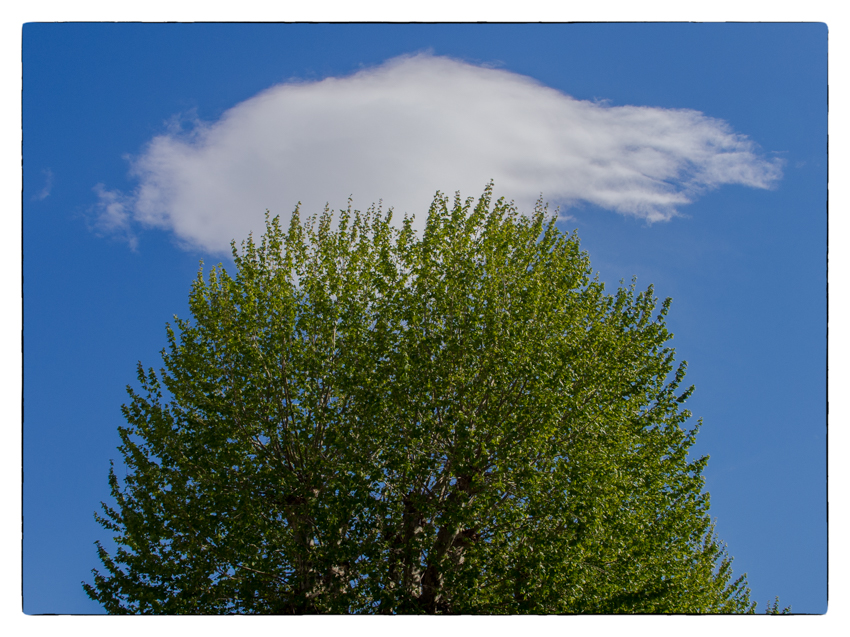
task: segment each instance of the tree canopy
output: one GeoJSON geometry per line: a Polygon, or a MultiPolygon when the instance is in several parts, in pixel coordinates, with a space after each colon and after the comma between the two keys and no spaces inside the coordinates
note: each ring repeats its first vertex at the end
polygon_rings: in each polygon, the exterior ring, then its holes
{"type": "Polygon", "coordinates": [[[714,533],[702,473],[708,459],[688,456],[699,426],[687,427],[685,363],[676,365],[664,319],[671,304],[631,285],[608,295],[574,234],[561,233],[545,205],[526,216],[505,200],[492,201],[489,186],[479,200],[435,196],[423,232],[414,232],[411,217],[396,225],[379,209],[324,214],[302,222],[297,208],[286,231],[271,218],[261,239],[233,244],[234,276],[218,265],[204,278],[202,267],[190,293],[191,320],[175,318],[159,372],[140,366],[119,430],[126,478],[108,475],[114,504],[105,504],[98,521],[115,536],[114,553],[96,543],[103,568],[84,589],[110,613],[752,613],[746,577],[732,578],[731,559],[714,533]]]}

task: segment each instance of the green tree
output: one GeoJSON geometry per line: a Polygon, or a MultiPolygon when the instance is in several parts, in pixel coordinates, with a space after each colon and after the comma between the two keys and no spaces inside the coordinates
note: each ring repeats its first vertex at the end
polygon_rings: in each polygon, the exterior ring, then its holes
{"type": "Polygon", "coordinates": [[[789,606],[785,607],[780,610],[780,606],[779,597],[777,596],[773,602],[768,602],[766,605],[766,609],[765,614],[772,615],[784,615],[791,614],[791,607],[789,606]]]}
{"type": "Polygon", "coordinates": [[[503,200],[492,202],[490,186],[478,201],[435,197],[422,235],[414,233],[409,217],[397,228],[381,210],[330,212],[302,223],[296,208],[287,232],[272,218],[261,241],[233,245],[234,278],[220,266],[195,281],[189,298],[192,321],[174,318],[160,371],[138,369],[139,390],[130,388],[120,435],[127,478],[108,476],[115,504],[96,517],[116,538],[115,554],[96,544],[104,568],[84,590],[111,613],[652,613],[753,612],[745,577],[732,580],[731,560],[713,532],[702,474],[707,458],[689,458],[698,428],[682,428],[691,414],[682,406],[694,388],[681,388],[686,364],[676,366],[664,322],[670,303],[629,286],[609,295],[595,277],[575,235],[564,235],[542,203],[527,217],[503,200]]]}

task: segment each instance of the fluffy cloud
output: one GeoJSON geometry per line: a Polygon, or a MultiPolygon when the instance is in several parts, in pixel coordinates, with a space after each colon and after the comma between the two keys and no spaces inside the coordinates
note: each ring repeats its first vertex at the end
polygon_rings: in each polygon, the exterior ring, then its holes
{"type": "Polygon", "coordinates": [[[563,208],[583,201],[652,222],[668,220],[703,191],[728,183],[767,188],[781,177],[780,162],[759,156],[753,143],[721,121],[695,111],[632,106],[614,106],[577,100],[523,75],[428,55],[400,57],[346,77],[277,85],[232,108],[215,123],[195,122],[190,133],[173,130],[152,139],[130,168],[139,185],[129,196],[99,188],[105,226],[111,224],[125,233],[129,223],[169,229],[185,244],[211,251],[227,251],[230,240],[262,230],[265,209],[286,219],[298,200],[305,214],[344,207],[350,195],[360,210],[381,199],[385,208],[393,206],[399,219],[404,212],[415,214],[421,223],[436,190],[476,196],[491,178],[496,182],[496,193],[515,200],[522,209],[530,209],[538,196],[563,208]]]}

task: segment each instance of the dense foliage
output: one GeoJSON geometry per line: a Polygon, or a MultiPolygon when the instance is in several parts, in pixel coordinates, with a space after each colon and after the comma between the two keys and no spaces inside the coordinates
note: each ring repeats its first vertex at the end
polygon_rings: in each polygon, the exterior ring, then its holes
{"type": "Polygon", "coordinates": [[[163,370],[140,369],[120,433],[127,478],[109,472],[113,504],[97,519],[116,536],[114,555],[97,543],[104,567],[84,589],[111,613],[687,613],[752,611],[746,580],[731,578],[731,561],[714,535],[701,475],[707,459],[688,457],[698,428],[682,428],[691,414],[681,406],[694,388],[681,388],[686,366],[676,365],[664,321],[670,299],[658,306],[651,287],[639,294],[633,285],[609,295],[593,275],[576,235],[564,235],[542,204],[528,217],[503,200],[492,202],[489,187],[479,201],[435,197],[423,233],[414,232],[409,218],[398,228],[379,210],[326,213],[302,223],[296,209],[287,232],[271,219],[259,244],[250,239],[234,250],[235,277],[219,266],[195,281],[190,298],[191,318],[168,327],[163,370]]]}

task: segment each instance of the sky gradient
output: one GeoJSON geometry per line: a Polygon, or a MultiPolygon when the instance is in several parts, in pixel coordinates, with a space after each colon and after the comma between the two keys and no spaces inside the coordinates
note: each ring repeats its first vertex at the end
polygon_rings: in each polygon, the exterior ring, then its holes
{"type": "Polygon", "coordinates": [[[98,564],[93,541],[108,538],[91,515],[108,496],[107,473],[118,439],[125,385],[134,381],[136,360],[158,368],[167,320],[187,315],[187,296],[200,261],[230,265],[225,247],[258,227],[266,208],[286,218],[300,199],[307,213],[344,206],[349,194],[359,209],[377,200],[423,219],[435,190],[477,197],[488,180],[527,210],[539,195],[560,209],[562,230],[577,230],[594,268],[610,290],[631,277],[673,301],[669,322],[678,359],[689,361],[687,380],[697,388],[687,407],[704,422],[696,452],[711,455],[706,475],[718,532],[761,608],[776,595],[796,612],[826,611],[826,25],[817,24],[354,25],[186,25],[28,24],[23,30],[24,518],[24,610],[28,613],[97,613],[79,585],[98,564]]]}

